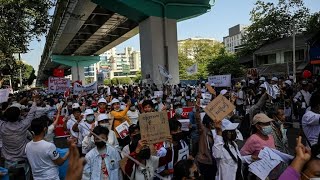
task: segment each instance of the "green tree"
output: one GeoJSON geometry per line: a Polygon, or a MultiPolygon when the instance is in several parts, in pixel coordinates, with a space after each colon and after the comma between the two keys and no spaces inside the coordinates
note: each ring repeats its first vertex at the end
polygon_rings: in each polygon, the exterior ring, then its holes
{"type": "Polygon", "coordinates": [[[207,67],[211,59],[217,56],[220,50],[224,48],[222,44],[218,42],[214,42],[205,40],[188,40],[179,46],[179,52],[178,56],[179,62],[179,73],[180,79],[189,80],[193,80],[203,78],[207,78],[208,74],[207,67]],[[186,73],[186,69],[196,63],[198,66],[198,73],[197,73],[193,75],[189,75],[186,73]]]}
{"type": "Polygon", "coordinates": [[[136,73],[136,77],[133,78],[133,81],[137,83],[140,83],[138,82],[142,80],[142,75],[141,71],[137,71],[136,73]]]}
{"type": "Polygon", "coordinates": [[[123,84],[132,84],[132,81],[130,77],[122,77],[118,78],[115,78],[111,79],[111,84],[116,84],[114,85],[123,84]]]}
{"type": "Polygon", "coordinates": [[[251,53],[257,49],[264,44],[280,38],[285,37],[291,36],[293,31],[293,27],[295,27],[296,31],[300,31],[305,28],[310,17],[309,9],[304,6],[303,0],[279,0],[278,3],[267,2],[259,0],[255,4],[255,6],[250,13],[251,17],[250,19],[252,23],[247,29],[242,40],[243,42],[242,48],[239,52],[239,55],[245,55],[251,53]]]}
{"type": "Polygon", "coordinates": [[[16,88],[18,87],[18,84],[20,84],[20,71],[21,69],[22,83],[24,85],[31,85],[36,77],[34,68],[30,65],[27,64],[22,61],[16,60],[18,61],[14,61],[14,68],[12,68],[11,77],[13,87],[16,88]]]}
{"type": "Polygon", "coordinates": [[[104,85],[111,85],[112,83],[111,84],[111,79],[105,79],[104,81],[104,85]]]}
{"type": "Polygon", "coordinates": [[[233,54],[226,52],[223,48],[218,55],[211,59],[210,63],[208,64],[207,69],[209,73],[209,75],[218,75],[231,74],[233,78],[241,77],[245,74],[244,66],[240,65],[240,64],[236,56],[233,54]]]}
{"type": "Polygon", "coordinates": [[[32,39],[36,38],[39,40],[40,36],[46,33],[50,25],[50,21],[49,10],[53,4],[52,0],[0,0],[0,27],[1,31],[0,36],[0,83],[4,77],[3,70],[4,67],[10,66],[10,73],[12,76],[15,72],[12,69],[16,68],[15,65],[13,54],[18,52],[22,53],[28,51],[28,46],[32,39]]]}

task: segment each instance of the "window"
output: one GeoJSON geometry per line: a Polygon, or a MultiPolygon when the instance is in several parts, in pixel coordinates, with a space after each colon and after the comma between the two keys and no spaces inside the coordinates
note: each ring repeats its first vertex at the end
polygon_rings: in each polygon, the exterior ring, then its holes
{"type": "MultiPolygon", "coordinates": [[[[303,49],[301,50],[296,50],[296,52],[295,57],[296,61],[303,61],[305,56],[304,55],[304,51],[303,49]]],[[[293,52],[291,51],[286,51],[288,52],[284,52],[284,62],[292,62],[293,60],[293,52]]]]}
{"type": "Polygon", "coordinates": [[[268,54],[270,55],[265,55],[257,56],[257,63],[258,65],[269,64],[275,64],[276,62],[276,54],[268,54]]]}

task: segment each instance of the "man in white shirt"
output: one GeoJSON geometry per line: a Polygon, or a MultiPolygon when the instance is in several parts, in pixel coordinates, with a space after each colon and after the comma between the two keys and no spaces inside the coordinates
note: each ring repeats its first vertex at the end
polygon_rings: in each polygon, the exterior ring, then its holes
{"type": "Polygon", "coordinates": [[[302,124],[303,130],[307,139],[308,145],[311,146],[317,143],[318,141],[320,130],[320,92],[318,91],[313,94],[310,101],[310,107],[311,107],[310,111],[307,111],[302,118],[302,124]]]}
{"type": "Polygon", "coordinates": [[[31,167],[34,180],[46,179],[49,180],[55,180],[59,179],[59,172],[58,167],[64,163],[68,157],[69,153],[67,153],[64,157],[60,157],[55,145],[44,140],[45,135],[48,129],[48,119],[45,115],[41,117],[33,120],[31,124],[31,130],[34,135],[33,140],[27,143],[25,151],[29,162],[31,167]]]}
{"type": "Polygon", "coordinates": [[[81,133],[79,132],[79,128],[78,126],[79,124],[82,120],[82,118],[80,106],[78,103],[74,103],[72,106],[72,112],[71,119],[68,120],[67,123],[66,127],[67,129],[70,133],[71,137],[76,138],[77,140],[77,145],[80,153],[82,156],[82,142],[83,138],[81,133]]]}
{"type": "MultiPolygon", "coordinates": [[[[103,127],[108,128],[109,131],[108,136],[108,141],[107,139],[108,144],[113,145],[111,146],[118,147],[119,145],[119,144],[114,131],[111,130],[110,120],[106,114],[100,114],[98,117],[98,121],[96,125],[97,126],[99,125],[103,127]]],[[[90,132],[88,135],[84,136],[84,138],[82,142],[82,149],[85,153],[88,152],[95,147],[94,141],[94,137],[90,132]]]]}
{"type": "Polygon", "coordinates": [[[119,162],[121,158],[118,152],[112,146],[107,146],[106,142],[108,139],[109,130],[107,128],[100,126],[96,126],[92,132],[99,136],[94,138],[94,140],[96,147],[91,150],[87,153],[85,157],[86,161],[86,164],[83,171],[83,175],[82,180],[99,180],[103,179],[118,180],[122,179],[122,174],[120,168],[119,162]]]}
{"type": "Polygon", "coordinates": [[[298,118],[300,123],[302,118],[302,117],[305,113],[306,110],[309,106],[311,95],[309,92],[309,86],[307,81],[302,81],[302,90],[298,91],[293,100],[296,105],[297,105],[298,109],[298,113],[299,117],[298,118]]]}

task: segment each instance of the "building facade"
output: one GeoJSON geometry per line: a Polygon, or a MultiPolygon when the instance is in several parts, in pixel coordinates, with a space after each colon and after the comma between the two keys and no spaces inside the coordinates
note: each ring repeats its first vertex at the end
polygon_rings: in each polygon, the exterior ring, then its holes
{"type": "Polygon", "coordinates": [[[85,76],[85,78],[89,80],[90,82],[97,81],[97,78],[103,76],[103,79],[111,79],[121,77],[136,77],[136,73],[141,70],[141,60],[140,51],[136,51],[131,47],[126,47],[122,53],[117,53],[116,48],[113,48],[100,55],[100,62],[96,63],[84,68],[85,76]]]}
{"type": "Polygon", "coordinates": [[[229,27],[229,32],[228,36],[224,37],[223,38],[223,42],[225,46],[227,51],[233,53],[235,53],[242,44],[242,38],[245,32],[247,26],[238,24],[239,25],[234,26],[230,28],[229,27]]]}

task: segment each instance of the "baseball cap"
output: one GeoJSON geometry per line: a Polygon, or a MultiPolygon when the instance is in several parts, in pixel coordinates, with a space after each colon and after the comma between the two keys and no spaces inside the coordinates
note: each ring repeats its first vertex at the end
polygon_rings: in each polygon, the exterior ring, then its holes
{"type": "Polygon", "coordinates": [[[72,109],[76,109],[81,107],[80,106],[78,103],[74,103],[72,106],[72,109]]]}
{"type": "Polygon", "coordinates": [[[278,81],[278,78],[276,77],[274,77],[270,80],[274,81],[278,81]]]}
{"type": "Polygon", "coordinates": [[[107,103],[106,99],[102,98],[100,98],[98,102],[98,104],[103,103],[107,104],[107,103]]]}
{"type": "Polygon", "coordinates": [[[17,102],[13,103],[10,107],[15,107],[21,110],[22,106],[20,103],[15,103],[17,102]]]}
{"type": "Polygon", "coordinates": [[[308,82],[304,80],[300,83],[302,83],[302,85],[307,85],[308,83],[308,82]]]}
{"type": "Polygon", "coordinates": [[[121,102],[117,99],[116,98],[112,99],[112,100],[109,104],[109,105],[113,105],[115,103],[119,103],[121,102]]]}
{"type": "Polygon", "coordinates": [[[233,123],[230,121],[226,119],[223,119],[222,122],[222,127],[221,125],[222,131],[229,130],[233,130],[237,129],[237,128],[239,125],[239,123],[233,123]]]}
{"type": "Polygon", "coordinates": [[[215,85],[215,83],[211,83],[211,85],[209,86],[214,87],[215,85]]]}
{"type": "Polygon", "coordinates": [[[251,84],[255,84],[255,81],[254,80],[250,80],[249,83],[251,84]]]}
{"type": "Polygon", "coordinates": [[[252,126],[253,125],[254,125],[258,123],[265,123],[273,121],[272,119],[267,116],[267,115],[263,113],[258,113],[260,114],[256,114],[253,118],[252,126]]]}
{"type": "Polygon", "coordinates": [[[109,119],[108,115],[106,114],[100,114],[98,117],[98,122],[104,120],[109,119]]]}
{"type": "Polygon", "coordinates": [[[265,85],[263,83],[262,85],[261,83],[260,88],[265,88],[266,89],[265,85]]]}
{"type": "Polygon", "coordinates": [[[286,80],[285,83],[286,85],[287,83],[290,87],[292,84],[293,83],[289,80],[286,80]]]}
{"type": "Polygon", "coordinates": [[[91,109],[87,109],[84,114],[87,116],[88,115],[94,114],[93,110],[91,109]]]}
{"type": "Polygon", "coordinates": [[[260,77],[259,81],[266,81],[265,77],[260,77]]]}
{"type": "Polygon", "coordinates": [[[243,83],[245,83],[247,81],[243,79],[243,80],[240,81],[243,83]]]}

